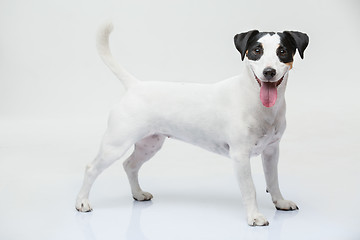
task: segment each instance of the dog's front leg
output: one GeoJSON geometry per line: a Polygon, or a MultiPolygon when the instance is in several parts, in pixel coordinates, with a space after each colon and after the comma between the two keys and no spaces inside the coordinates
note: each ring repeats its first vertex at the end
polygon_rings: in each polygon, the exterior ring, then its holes
{"type": "Polygon", "coordinates": [[[256,193],[251,173],[250,159],[249,154],[236,153],[231,155],[233,160],[234,160],[235,170],[238,180],[242,196],[244,206],[246,207],[248,224],[251,226],[265,226],[269,224],[267,220],[258,210],[256,199],[256,193]]]}
{"type": "Polygon", "coordinates": [[[278,179],[278,170],[277,168],[279,156],[279,141],[266,148],[262,154],[262,159],[263,167],[267,185],[267,191],[271,194],[272,200],[278,210],[286,210],[284,211],[298,210],[297,205],[293,202],[288,200],[284,200],[284,199],[280,191],[278,179]]]}

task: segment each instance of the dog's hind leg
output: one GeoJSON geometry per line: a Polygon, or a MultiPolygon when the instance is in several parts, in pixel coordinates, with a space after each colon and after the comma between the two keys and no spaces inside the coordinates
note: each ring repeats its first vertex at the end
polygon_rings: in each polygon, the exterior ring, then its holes
{"type": "Polygon", "coordinates": [[[146,135],[145,132],[143,135],[141,130],[133,128],[129,128],[130,124],[126,124],[124,120],[122,127],[115,129],[111,129],[107,131],[103,139],[101,147],[98,155],[93,162],[86,167],[85,174],[82,187],[78,195],[76,202],[76,209],[81,212],[88,212],[92,210],[88,200],[90,191],[93,184],[96,179],[103,171],[117,160],[121,158],[124,153],[139,139],[146,135]]]}
{"type": "Polygon", "coordinates": [[[128,159],[124,161],[123,165],[128,177],[131,188],[132,194],[134,199],[138,201],[144,201],[151,200],[153,196],[149,193],[142,190],[139,184],[138,177],[138,173],[141,166],[158,152],[162,146],[165,139],[165,136],[157,134],[146,137],[135,144],[135,148],[133,153],[128,159]]]}

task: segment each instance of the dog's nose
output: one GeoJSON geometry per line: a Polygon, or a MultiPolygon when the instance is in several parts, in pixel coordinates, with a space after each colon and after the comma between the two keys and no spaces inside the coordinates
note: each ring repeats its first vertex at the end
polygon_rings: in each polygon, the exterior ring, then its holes
{"type": "Polygon", "coordinates": [[[263,72],[264,77],[268,80],[271,80],[276,74],[276,70],[272,68],[268,67],[269,68],[265,68],[263,72]]]}

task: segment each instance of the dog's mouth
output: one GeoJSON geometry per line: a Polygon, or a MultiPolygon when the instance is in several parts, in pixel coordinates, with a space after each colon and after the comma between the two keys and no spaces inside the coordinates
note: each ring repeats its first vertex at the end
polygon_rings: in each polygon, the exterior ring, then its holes
{"type": "Polygon", "coordinates": [[[275,82],[267,82],[261,81],[254,73],[255,78],[257,81],[260,87],[260,99],[261,101],[264,106],[269,108],[275,105],[277,98],[277,88],[282,82],[284,78],[284,76],[277,81],[275,82]]]}

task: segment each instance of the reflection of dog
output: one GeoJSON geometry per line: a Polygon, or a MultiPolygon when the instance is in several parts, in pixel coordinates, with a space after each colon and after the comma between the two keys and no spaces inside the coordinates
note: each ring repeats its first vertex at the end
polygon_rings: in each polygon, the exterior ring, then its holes
{"type": "Polygon", "coordinates": [[[284,95],[289,71],[292,67],[293,57],[297,48],[302,58],[308,43],[308,36],[304,33],[288,31],[281,33],[267,33],[254,30],[234,36],[235,44],[246,64],[246,69],[244,74],[213,84],[154,82],[140,82],[120,66],[111,55],[108,43],[109,34],[112,30],[112,24],[107,24],[100,28],[97,43],[99,53],[106,64],[124,84],[127,90],[121,101],[111,113],[108,128],[103,139],[100,151],[94,162],[87,166],[84,181],[76,202],[76,209],[83,212],[92,211],[88,199],[91,186],[101,172],[121,157],[134,144],[134,152],[123,164],[128,177],[134,199],[141,201],[150,200],[153,196],[139,187],[138,172],[143,163],[150,159],[161,147],[166,137],[179,139],[233,159],[244,203],[247,208],[248,225],[268,225],[268,221],[258,210],[255,190],[251,175],[250,156],[262,154],[264,170],[267,184],[267,188],[277,209],[282,210],[297,210],[296,204],[283,198],[279,189],[277,171],[279,152],[279,142],[285,129],[285,102],[284,95]]]}

